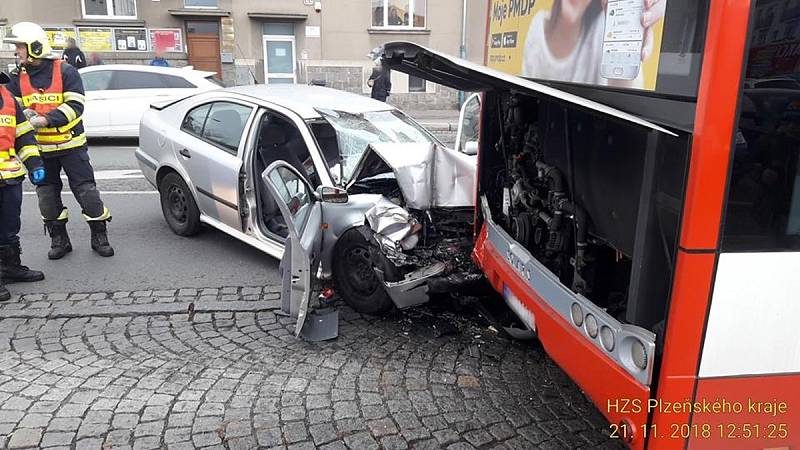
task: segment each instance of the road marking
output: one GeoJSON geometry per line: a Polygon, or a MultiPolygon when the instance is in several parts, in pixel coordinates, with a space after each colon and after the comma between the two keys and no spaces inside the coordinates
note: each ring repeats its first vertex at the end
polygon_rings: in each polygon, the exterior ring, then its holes
{"type": "MultiPolygon", "coordinates": [[[[129,179],[143,179],[144,176],[139,169],[124,169],[118,170],[99,170],[94,172],[95,180],[106,180],[129,179]]],[[[61,178],[65,180],[67,179],[66,174],[61,174],[61,178]]]]}
{"type": "MultiPolygon", "coordinates": [[[[159,191],[100,191],[100,195],[125,195],[154,194],[159,194],[159,191]]],[[[36,195],[36,192],[32,191],[26,191],[22,193],[25,195],[36,195]]],[[[62,195],[75,195],[70,191],[62,191],[62,195]]]]}

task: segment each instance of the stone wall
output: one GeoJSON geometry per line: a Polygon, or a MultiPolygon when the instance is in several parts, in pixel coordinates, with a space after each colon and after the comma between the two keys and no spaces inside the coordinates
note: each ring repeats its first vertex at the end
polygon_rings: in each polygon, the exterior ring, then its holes
{"type": "MultiPolygon", "coordinates": [[[[123,64],[148,65],[154,56],[153,52],[138,52],[129,54],[113,52],[105,53],[97,52],[104,64],[123,64]]],[[[165,55],[167,60],[172,67],[182,67],[188,65],[188,56],[184,53],[168,53],[165,55]]],[[[7,71],[9,64],[15,64],[16,60],[13,54],[8,54],[2,53],[0,56],[0,70],[7,71]]],[[[87,60],[90,54],[86,54],[87,60]]]]}

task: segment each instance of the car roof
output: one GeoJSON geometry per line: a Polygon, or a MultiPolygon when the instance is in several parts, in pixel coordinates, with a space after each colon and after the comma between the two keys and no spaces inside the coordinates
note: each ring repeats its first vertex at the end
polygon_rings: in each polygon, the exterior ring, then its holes
{"type": "Polygon", "coordinates": [[[187,66],[178,68],[174,67],[168,67],[128,64],[104,64],[100,65],[89,66],[79,69],[79,72],[82,73],[105,70],[117,70],[159,73],[179,76],[184,77],[203,77],[214,75],[214,72],[200,71],[187,66]]]}
{"type": "Polygon", "coordinates": [[[226,91],[250,97],[282,106],[290,109],[305,119],[311,119],[321,117],[314,108],[341,111],[353,114],[359,114],[368,112],[387,111],[396,110],[393,106],[370,98],[365,96],[325,87],[296,84],[267,85],[261,84],[232,87],[217,91],[218,94],[226,91]]]}

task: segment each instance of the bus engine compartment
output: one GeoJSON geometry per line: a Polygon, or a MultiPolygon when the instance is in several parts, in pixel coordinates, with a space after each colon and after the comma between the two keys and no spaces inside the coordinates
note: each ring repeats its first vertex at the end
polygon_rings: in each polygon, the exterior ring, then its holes
{"type": "Polygon", "coordinates": [[[586,298],[620,323],[634,325],[658,333],[663,326],[674,264],[689,148],[688,137],[677,137],[558,103],[553,100],[500,90],[485,92],[479,159],[479,194],[488,206],[492,220],[574,294],[586,298]]]}

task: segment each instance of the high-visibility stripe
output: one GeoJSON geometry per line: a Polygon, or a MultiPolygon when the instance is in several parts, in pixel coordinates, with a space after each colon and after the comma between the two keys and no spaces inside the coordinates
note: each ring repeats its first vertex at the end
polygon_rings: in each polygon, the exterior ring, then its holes
{"type": "Polygon", "coordinates": [[[64,221],[68,221],[69,216],[68,209],[64,206],[59,216],[55,219],[48,219],[43,216],[42,215],[42,220],[45,221],[51,220],[64,221]]]}
{"type": "Polygon", "coordinates": [[[64,101],[64,102],[68,102],[73,101],[83,104],[85,103],[85,96],[82,94],[74,92],[65,92],[63,97],[64,101]]]}
{"type": "Polygon", "coordinates": [[[34,131],[34,129],[32,125],[27,120],[23,122],[16,125],[16,137],[19,137],[29,132],[34,131]]]}
{"type": "Polygon", "coordinates": [[[44,144],[40,143],[39,148],[44,153],[53,152],[70,149],[81,146],[86,144],[87,140],[85,134],[78,135],[68,142],[61,144],[44,144]]]}
{"type": "Polygon", "coordinates": [[[28,95],[24,95],[22,98],[22,102],[23,106],[27,107],[34,104],[37,105],[41,105],[45,107],[50,107],[50,105],[56,105],[48,109],[53,109],[64,102],[64,96],[60,93],[41,93],[35,92],[28,95]]]}
{"type": "Polygon", "coordinates": [[[800,265],[800,252],[772,252],[768,253],[722,253],[719,258],[699,373],[700,378],[755,374],[772,374],[800,372],[800,327],[794,319],[800,316],[800,302],[797,298],[800,287],[800,280],[797,270],[800,265]]]}
{"type": "Polygon", "coordinates": [[[22,97],[17,97],[15,96],[14,98],[18,103],[22,105],[23,101],[22,97]]]}
{"type": "Polygon", "coordinates": [[[66,103],[62,103],[62,104],[58,106],[57,110],[61,111],[67,118],[68,122],[72,122],[78,118],[78,114],[76,112],[71,106],[66,103]]]}
{"type": "Polygon", "coordinates": [[[34,145],[26,145],[28,146],[23,146],[17,154],[17,156],[23,163],[29,158],[35,156],[40,156],[38,146],[34,145]]]}
{"type": "Polygon", "coordinates": [[[97,221],[104,221],[111,220],[111,216],[112,217],[108,208],[104,206],[104,210],[102,214],[99,216],[94,218],[89,216],[85,214],[83,214],[84,219],[88,222],[97,221]]]}

